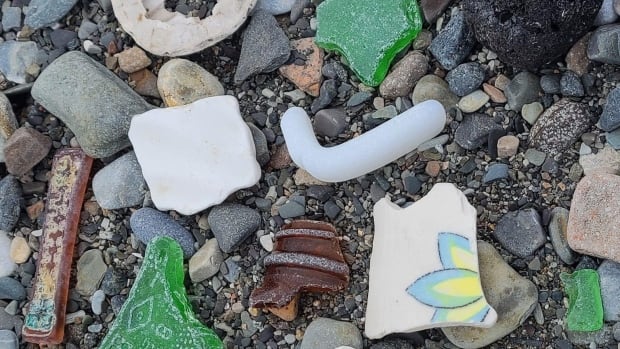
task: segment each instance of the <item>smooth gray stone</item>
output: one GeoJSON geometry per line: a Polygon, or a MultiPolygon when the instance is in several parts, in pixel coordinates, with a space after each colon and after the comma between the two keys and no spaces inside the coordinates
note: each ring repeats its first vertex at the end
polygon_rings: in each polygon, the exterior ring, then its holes
{"type": "Polygon", "coordinates": [[[604,315],[604,320],[608,322],[615,322],[620,321],[620,264],[606,259],[599,267],[598,270],[600,280],[601,294],[603,303],[604,315]]]}
{"type": "Polygon", "coordinates": [[[5,349],[18,349],[19,347],[19,340],[17,336],[13,331],[5,330],[0,330],[0,348],[5,349]]]}
{"type": "Polygon", "coordinates": [[[611,24],[600,27],[595,31],[590,40],[588,45],[587,54],[589,59],[598,62],[612,64],[620,64],[620,24],[611,24]]]}
{"type": "Polygon", "coordinates": [[[16,300],[18,301],[26,299],[26,292],[24,286],[18,281],[10,277],[2,277],[0,280],[0,299],[7,300],[16,300]]]}
{"type": "Polygon", "coordinates": [[[521,72],[514,77],[508,85],[504,92],[507,99],[507,103],[510,109],[515,111],[520,112],[523,105],[537,101],[539,97],[540,87],[540,79],[534,74],[527,72],[521,72]]]}
{"type": "Polygon", "coordinates": [[[495,230],[494,235],[499,242],[506,250],[519,257],[524,258],[531,255],[546,242],[546,236],[541,224],[541,220],[537,211],[534,208],[524,209],[524,210],[509,212],[500,219],[495,230]]]}
{"type": "Polygon", "coordinates": [[[49,25],[53,24],[65,16],[77,2],[77,0],[32,0],[29,4],[24,23],[34,29],[39,29],[49,25]]]}
{"type": "Polygon", "coordinates": [[[169,237],[177,241],[183,250],[185,259],[191,257],[195,251],[194,244],[195,240],[192,234],[167,214],[159,211],[155,209],[146,207],[138,210],[133,213],[130,218],[130,226],[137,238],[144,243],[147,244],[156,237],[165,236],[169,237]]]}
{"type": "Polygon", "coordinates": [[[488,169],[483,178],[483,183],[490,183],[499,180],[508,178],[509,171],[508,164],[496,163],[490,165],[488,169]]]}
{"type": "Polygon", "coordinates": [[[292,8],[295,3],[295,0],[258,0],[256,5],[253,11],[257,11],[261,10],[274,15],[278,15],[290,12],[292,8]]]}
{"type": "Polygon", "coordinates": [[[92,183],[93,190],[97,201],[102,208],[107,209],[114,209],[125,208],[138,205],[143,203],[145,194],[148,190],[140,165],[136,157],[135,153],[131,151],[112,162],[99,171],[94,177],[92,183]]]}
{"type": "Polygon", "coordinates": [[[2,28],[5,32],[9,31],[13,29],[19,29],[21,26],[21,15],[22,13],[20,7],[7,7],[3,8],[2,19],[2,28]]]}
{"type": "Polygon", "coordinates": [[[594,25],[597,26],[614,23],[618,18],[618,14],[615,12],[614,5],[614,0],[603,0],[601,7],[594,21],[594,25]]]}
{"type": "Polygon", "coordinates": [[[300,349],[333,349],[342,346],[346,346],[358,349],[363,349],[363,340],[358,328],[352,323],[325,318],[317,318],[310,323],[306,330],[300,349]]]}
{"type": "Polygon", "coordinates": [[[605,131],[610,132],[620,127],[620,88],[615,88],[608,94],[605,106],[599,120],[599,124],[601,128],[605,131]]]}
{"type": "Polygon", "coordinates": [[[461,97],[469,94],[481,86],[485,78],[485,72],[481,65],[474,62],[461,64],[449,72],[448,73],[445,79],[448,83],[452,92],[461,97]]]}
{"type": "Polygon", "coordinates": [[[132,116],[154,108],[147,103],[123,81],[105,67],[79,51],[71,51],[59,57],[42,72],[32,88],[31,92],[36,101],[51,113],[62,120],[73,132],[83,150],[90,156],[96,158],[107,157],[130,145],[128,137],[128,132],[132,116]]]}
{"type": "Polygon", "coordinates": [[[37,58],[39,51],[35,42],[30,41],[20,42],[11,40],[0,43],[0,70],[8,80],[20,84],[26,83],[27,74],[26,71],[29,66],[37,63],[37,58]]]}
{"type": "Polygon", "coordinates": [[[260,227],[262,220],[260,214],[254,210],[244,205],[227,203],[213,207],[209,213],[208,218],[209,225],[222,251],[229,253],[233,250],[260,227]]]}
{"type": "Polygon", "coordinates": [[[256,157],[258,163],[262,166],[266,165],[270,159],[270,155],[269,148],[265,134],[261,131],[258,127],[251,123],[247,123],[247,124],[251,131],[255,147],[256,157]]]}
{"type": "Polygon", "coordinates": [[[569,246],[566,235],[569,214],[569,210],[561,207],[557,207],[552,210],[549,226],[549,233],[554,249],[562,261],[567,264],[571,265],[577,262],[578,256],[569,246]]]}
{"type": "Polygon", "coordinates": [[[457,144],[465,149],[472,150],[480,147],[487,142],[489,133],[494,130],[503,130],[502,126],[494,122],[492,118],[485,114],[474,114],[465,117],[463,121],[459,125],[455,133],[455,141],[457,144]]]}

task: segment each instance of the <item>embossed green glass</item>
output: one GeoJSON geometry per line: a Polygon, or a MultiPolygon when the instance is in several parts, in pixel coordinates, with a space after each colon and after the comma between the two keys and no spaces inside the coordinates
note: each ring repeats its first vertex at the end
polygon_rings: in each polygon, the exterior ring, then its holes
{"type": "Polygon", "coordinates": [[[112,327],[101,344],[100,349],[154,349],[165,348],[194,349],[198,348],[209,349],[223,349],[223,344],[215,333],[197,320],[193,312],[184,287],[183,252],[178,243],[169,237],[161,237],[153,240],[148,245],[145,258],[135,282],[112,327]]]}
{"type": "Polygon", "coordinates": [[[569,298],[569,307],[566,320],[568,330],[573,331],[588,332],[601,330],[603,323],[603,310],[598,271],[591,269],[582,269],[571,274],[565,273],[559,274],[569,298]]]}
{"type": "Polygon", "coordinates": [[[344,56],[349,63],[350,67],[364,84],[371,86],[378,86],[386,76],[391,63],[397,54],[407,47],[420,32],[423,22],[420,9],[415,0],[326,0],[317,7],[317,32],[315,40],[317,45],[325,49],[338,52],[344,56]]]}

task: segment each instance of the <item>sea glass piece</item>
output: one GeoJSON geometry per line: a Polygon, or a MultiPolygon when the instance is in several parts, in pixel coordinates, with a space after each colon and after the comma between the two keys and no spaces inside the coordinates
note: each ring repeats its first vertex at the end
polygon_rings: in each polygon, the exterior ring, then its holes
{"type": "Polygon", "coordinates": [[[316,178],[325,182],[338,182],[356,178],[373,171],[416,149],[420,144],[431,139],[439,134],[444,128],[446,121],[446,111],[438,101],[430,100],[415,106],[377,127],[363,134],[337,146],[327,147],[321,146],[315,137],[312,124],[304,109],[297,107],[290,108],[285,114],[280,122],[282,130],[290,156],[295,163],[316,178]]]}
{"type": "Polygon", "coordinates": [[[397,54],[407,47],[422,29],[422,19],[421,12],[415,0],[393,0],[387,1],[365,0],[326,0],[319,5],[317,9],[318,26],[315,40],[318,46],[328,50],[336,51],[343,55],[349,63],[350,67],[363,83],[369,86],[378,86],[386,76],[391,63],[397,54]]]}
{"type": "Polygon", "coordinates": [[[264,263],[266,269],[263,284],[252,292],[250,299],[250,305],[257,308],[267,308],[273,313],[287,321],[293,320],[295,316],[300,292],[325,292],[341,290],[348,286],[349,276],[349,270],[341,251],[335,228],[330,224],[316,221],[300,220],[283,226],[282,230],[276,233],[273,253],[265,258],[264,263]]]}
{"type": "Polygon", "coordinates": [[[465,195],[452,184],[439,183],[423,198],[406,208],[401,208],[386,198],[381,199],[374,207],[375,232],[369,272],[369,291],[365,332],[368,338],[377,339],[392,333],[407,333],[437,327],[459,326],[490,327],[497,322],[497,313],[489,304],[483,292],[479,272],[476,232],[476,209],[469,204],[465,195]]]}
{"type": "Polygon", "coordinates": [[[33,343],[46,344],[58,344],[62,342],[64,334],[65,317],[71,271],[73,252],[76,239],[81,209],[93,160],[80,149],[68,148],[58,151],[54,157],[48,187],[46,211],[35,281],[33,288],[33,294],[25,317],[22,335],[25,341],[33,343]]]}
{"type": "Polygon", "coordinates": [[[217,335],[210,329],[206,327],[195,317],[184,287],[183,251],[176,241],[168,237],[158,237],[148,244],[144,260],[135,282],[113,325],[101,344],[100,349],[147,349],[164,348],[193,349],[197,348],[208,349],[220,349],[224,347],[217,335]]]}
{"type": "Polygon", "coordinates": [[[560,273],[560,278],[564,284],[565,290],[569,299],[569,307],[566,320],[568,330],[573,331],[588,332],[600,330],[603,326],[603,309],[598,271],[591,269],[582,269],[571,274],[565,273],[560,273]]]}

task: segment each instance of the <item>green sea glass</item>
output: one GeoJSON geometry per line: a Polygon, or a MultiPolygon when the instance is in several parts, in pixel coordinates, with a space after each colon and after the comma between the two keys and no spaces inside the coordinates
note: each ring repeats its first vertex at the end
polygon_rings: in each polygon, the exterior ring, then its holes
{"type": "Polygon", "coordinates": [[[184,286],[183,253],[178,243],[169,237],[161,237],[153,240],[148,244],[144,261],[129,295],[112,327],[101,344],[100,349],[154,349],[167,348],[190,349],[223,349],[223,344],[215,333],[196,319],[186,295],[184,286]]]}
{"type": "Polygon", "coordinates": [[[591,269],[583,269],[570,274],[561,272],[560,277],[563,283],[569,299],[569,307],[566,321],[568,330],[573,331],[586,332],[597,331],[601,329],[603,325],[603,310],[598,271],[591,269]]]}
{"type": "Polygon", "coordinates": [[[423,22],[420,10],[415,0],[326,0],[317,7],[317,31],[315,40],[317,45],[327,50],[337,51],[345,57],[350,67],[364,84],[371,86],[378,86],[386,76],[391,63],[397,54],[408,46],[422,29],[423,22]]]}

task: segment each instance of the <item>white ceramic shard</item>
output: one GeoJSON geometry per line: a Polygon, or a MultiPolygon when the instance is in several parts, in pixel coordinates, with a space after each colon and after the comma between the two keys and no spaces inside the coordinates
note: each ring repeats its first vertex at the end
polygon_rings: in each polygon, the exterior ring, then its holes
{"type": "Polygon", "coordinates": [[[436,327],[469,326],[489,328],[497,321],[497,313],[489,305],[483,293],[479,275],[476,235],[476,209],[468,203],[465,195],[452,184],[443,183],[435,185],[427,195],[407,208],[401,208],[384,197],[374,207],[375,232],[370,267],[368,304],[366,314],[365,334],[371,339],[381,338],[391,333],[407,333],[436,327]]]}
{"type": "Polygon", "coordinates": [[[220,203],[236,190],[252,186],[260,180],[261,169],[256,160],[254,142],[249,128],[242,118],[236,98],[229,96],[216,96],[202,99],[185,106],[152,110],[133,117],[129,132],[129,136],[145,179],[150,189],[153,202],[161,210],[174,210],[186,215],[193,214],[220,203]]]}
{"type": "Polygon", "coordinates": [[[289,109],[282,118],[281,123],[282,130],[290,156],[295,163],[316,178],[325,182],[340,182],[361,176],[385,165],[414,150],[420,144],[434,137],[443,130],[446,120],[446,113],[442,105],[438,101],[432,100],[419,104],[364,134],[339,145],[327,148],[320,145],[313,132],[312,124],[305,111],[297,107],[289,109]]]}
{"type": "Polygon", "coordinates": [[[195,53],[213,45],[231,35],[244,23],[257,0],[219,0],[213,8],[211,15],[203,19],[196,17],[189,17],[177,12],[170,12],[165,7],[165,0],[111,0],[115,15],[123,28],[143,49],[160,56],[181,56],[195,53]]]}

